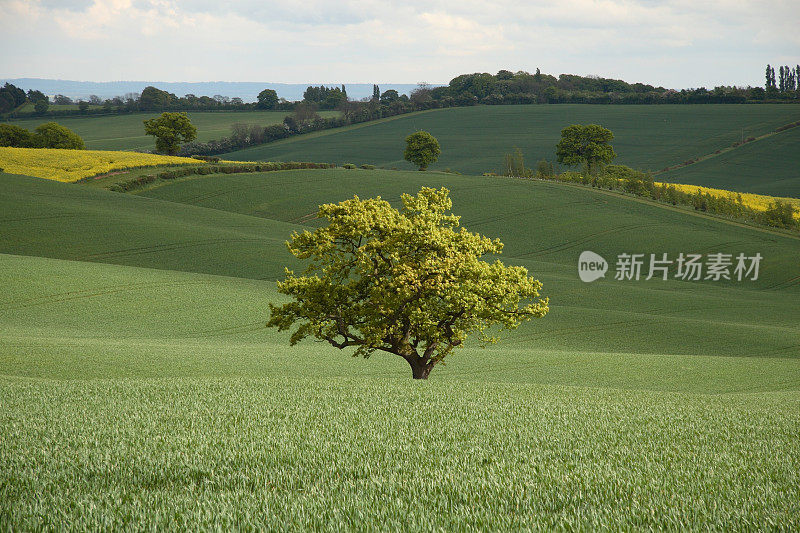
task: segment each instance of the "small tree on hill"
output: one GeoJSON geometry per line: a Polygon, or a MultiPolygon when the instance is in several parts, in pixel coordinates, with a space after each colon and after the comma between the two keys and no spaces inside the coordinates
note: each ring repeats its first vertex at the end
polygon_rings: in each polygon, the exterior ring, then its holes
{"type": "Polygon", "coordinates": [[[617,155],[610,144],[614,134],[609,130],[599,125],[591,124],[589,125],[572,125],[562,130],[561,139],[556,148],[557,162],[570,166],[583,165],[588,173],[594,175],[601,166],[611,162],[617,155]]]}
{"type": "Polygon", "coordinates": [[[404,159],[416,165],[420,171],[424,171],[432,163],[438,160],[441,150],[438,140],[426,131],[418,131],[406,137],[406,148],[404,152],[404,159]]]}
{"type": "Polygon", "coordinates": [[[0,147],[35,147],[34,135],[26,129],[12,124],[0,124],[0,147]]]}
{"type": "Polygon", "coordinates": [[[55,122],[48,122],[37,127],[34,131],[33,142],[35,147],[62,149],[77,149],[82,150],[86,148],[84,142],[81,137],[71,130],[55,122]]]}
{"type": "Polygon", "coordinates": [[[277,105],[279,101],[278,95],[275,90],[271,89],[265,89],[259,93],[257,97],[257,107],[263,109],[274,109],[277,105]]]}
{"type": "Polygon", "coordinates": [[[197,130],[190,120],[185,112],[164,112],[159,117],[144,121],[145,133],[156,137],[156,151],[172,155],[178,154],[181,143],[189,142],[195,139],[197,135],[197,130]]]}
{"type": "Polygon", "coordinates": [[[292,255],[311,262],[301,277],[287,270],[287,278],[278,284],[278,291],[292,297],[293,301],[280,306],[270,304],[271,316],[266,326],[286,330],[300,322],[290,339],[292,346],[307,337],[314,337],[341,349],[356,347],[354,356],[369,357],[376,349],[400,356],[410,364],[414,379],[427,379],[432,369],[474,332],[478,332],[485,343],[498,340],[486,334],[486,328],[497,325],[504,329],[513,329],[526,320],[548,313],[548,298],[539,299],[540,282],[530,277],[525,268],[480,260],[486,254],[499,254],[503,246],[501,242],[459,228],[459,217],[448,213],[452,205],[447,189],[422,188],[416,196],[402,195],[403,208],[399,211],[380,198],[362,200],[357,197],[339,203],[320,206],[318,216],[328,220],[328,225],[311,232],[295,233],[287,244],[292,255]]]}

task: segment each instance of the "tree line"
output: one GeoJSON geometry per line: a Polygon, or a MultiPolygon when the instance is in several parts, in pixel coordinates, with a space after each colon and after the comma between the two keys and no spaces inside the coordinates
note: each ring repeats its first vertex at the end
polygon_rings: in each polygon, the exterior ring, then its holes
{"type": "MultiPolygon", "coordinates": [[[[774,67],[767,65],[765,87],[717,86],[711,89],[704,87],[677,90],[641,83],[630,83],[618,79],[568,74],[552,75],[543,73],[537,68],[535,72],[501,70],[496,73],[473,73],[456,76],[447,85],[434,87],[422,84],[408,96],[394,90],[381,91],[378,85],[373,85],[373,95],[360,101],[377,101],[383,106],[391,107],[394,114],[411,110],[472,105],[585,103],[590,104],[672,104],[780,102],[800,99],[800,67],[779,66],[777,75],[774,67]]],[[[13,114],[26,103],[33,103],[35,114],[62,115],[124,113],[151,111],[248,110],[256,109],[293,110],[299,103],[279,98],[274,90],[266,89],[259,94],[256,102],[244,102],[240,97],[186,95],[182,97],[149,85],[140,93],[131,93],[107,99],[93,95],[84,100],[75,101],[65,95],[55,95],[52,103],[61,108],[73,103],[77,108],[52,109],[50,99],[40,91],[32,90],[27,92],[7,82],[0,90],[0,114],[13,114]]],[[[315,105],[319,110],[334,110],[350,101],[345,85],[329,87],[323,85],[307,87],[302,102],[315,105]]]]}
{"type": "MultiPolygon", "coordinates": [[[[765,92],[774,97],[775,96],[800,92],[800,65],[796,65],[794,68],[787,66],[779,66],[779,75],[776,83],[775,68],[768,64],[766,68],[765,92]]],[[[798,98],[797,93],[793,97],[798,98]]]]}

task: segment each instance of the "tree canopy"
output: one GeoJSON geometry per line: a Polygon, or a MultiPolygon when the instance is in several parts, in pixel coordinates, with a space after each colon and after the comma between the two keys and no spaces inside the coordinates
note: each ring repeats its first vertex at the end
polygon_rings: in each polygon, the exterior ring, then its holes
{"type": "Polygon", "coordinates": [[[600,165],[610,163],[617,155],[610,144],[613,139],[613,132],[599,125],[592,124],[588,125],[571,125],[561,131],[561,139],[556,148],[557,161],[569,166],[584,165],[587,172],[591,174],[595,173],[600,165]]]}
{"type": "Polygon", "coordinates": [[[437,139],[426,131],[418,131],[406,137],[406,148],[404,152],[404,158],[408,161],[418,166],[420,171],[426,170],[429,165],[438,160],[438,157],[441,153],[441,149],[437,139]]]}
{"type": "Polygon", "coordinates": [[[279,101],[279,99],[276,91],[272,89],[263,89],[257,96],[257,107],[264,109],[272,109],[276,107],[279,101]]]}
{"type": "Polygon", "coordinates": [[[404,194],[400,211],[379,197],[363,200],[357,197],[339,203],[320,206],[318,215],[329,223],[313,232],[294,233],[287,245],[293,256],[309,262],[305,272],[298,276],[287,269],[286,279],[278,284],[279,291],[294,300],[281,306],[270,304],[271,315],[266,326],[287,330],[300,323],[289,339],[292,346],[308,336],[324,341],[339,349],[355,347],[354,356],[368,357],[378,350],[398,355],[408,362],[416,379],[426,379],[435,365],[441,362],[472,333],[478,333],[483,342],[494,342],[498,339],[487,334],[487,328],[513,329],[526,320],[548,313],[548,299],[538,297],[542,284],[520,266],[507,266],[498,260],[490,263],[480,258],[486,254],[501,254],[503,243],[459,227],[459,217],[449,213],[452,205],[448,190],[423,187],[416,196],[404,194]]]}
{"type": "Polygon", "coordinates": [[[9,124],[0,124],[0,146],[30,148],[80,149],[85,149],[85,144],[81,137],[71,130],[55,122],[49,122],[40,125],[32,132],[18,126],[9,124]]]}
{"type": "Polygon", "coordinates": [[[181,143],[189,142],[195,139],[197,134],[196,127],[193,125],[185,112],[165,112],[158,117],[144,121],[145,133],[156,137],[156,147],[157,151],[171,155],[177,154],[180,148],[181,143]]]}
{"type": "Polygon", "coordinates": [[[37,127],[34,131],[34,144],[38,147],[62,149],[86,149],[83,139],[73,131],[55,122],[48,122],[37,127]]]}

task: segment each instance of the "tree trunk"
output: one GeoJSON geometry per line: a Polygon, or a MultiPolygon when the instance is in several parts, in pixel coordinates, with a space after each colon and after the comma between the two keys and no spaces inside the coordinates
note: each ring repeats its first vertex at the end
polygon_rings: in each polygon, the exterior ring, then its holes
{"type": "Polygon", "coordinates": [[[430,373],[434,366],[434,364],[419,357],[407,358],[412,370],[413,379],[427,379],[430,373]]]}

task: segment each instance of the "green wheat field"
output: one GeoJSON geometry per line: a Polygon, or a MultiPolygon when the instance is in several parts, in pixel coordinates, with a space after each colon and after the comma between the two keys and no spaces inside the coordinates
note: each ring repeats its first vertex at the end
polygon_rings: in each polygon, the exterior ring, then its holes
{"type": "MultiPolygon", "coordinates": [[[[800,520],[800,237],[610,193],[552,182],[430,172],[331,169],[202,176],[160,181],[130,194],[103,190],[104,181],[71,185],[0,173],[0,474],[0,530],[210,529],[457,530],[496,529],[657,530],[797,530],[800,520]],[[299,268],[284,246],[292,232],[320,225],[314,217],[318,204],[380,195],[397,206],[401,193],[414,193],[422,186],[447,186],[464,227],[504,241],[503,261],[527,267],[542,283],[552,311],[485,349],[470,341],[424,382],[412,380],[408,365],[398,357],[379,353],[366,361],[313,341],[289,347],[287,335],[265,329],[269,302],[283,301],[274,286],[286,267],[299,268]],[[621,253],[761,253],[764,258],[757,281],[615,281],[612,275],[587,285],[577,278],[577,258],[586,249],[611,260],[621,253]]],[[[290,158],[303,145],[304,160],[327,160],[326,136],[307,136],[240,154],[243,160],[290,158]]],[[[363,134],[410,120],[437,120],[438,110],[335,134],[351,136],[353,161],[391,164],[398,154],[359,157],[363,134]]],[[[752,106],[764,131],[787,121],[783,106],[752,106]]],[[[464,171],[477,173],[501,151],[464,159],[464,171]]],[[[470,150],[466,142],[444,153],[454,161],[470,150]]],[[[683,147],[661,158],[670,163],[683,147]]],[[[455,165],[444,157],[437,168],[455,165]]]]}

